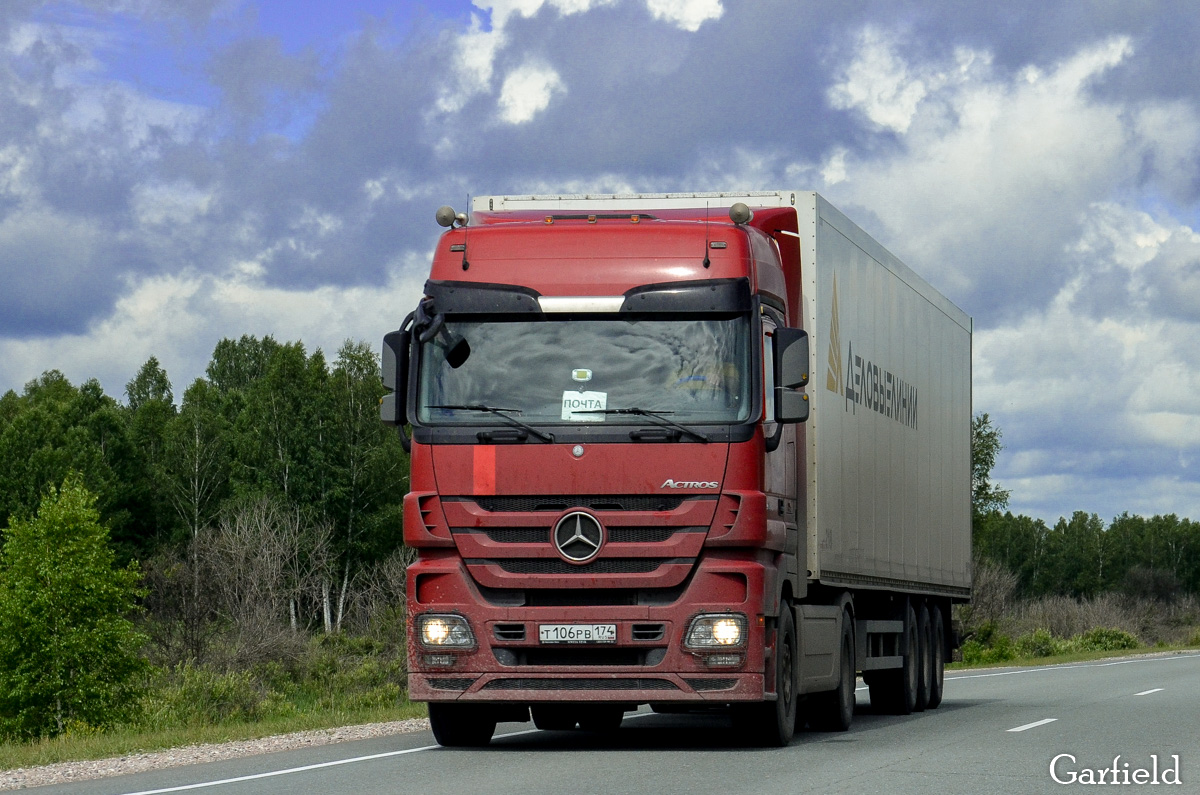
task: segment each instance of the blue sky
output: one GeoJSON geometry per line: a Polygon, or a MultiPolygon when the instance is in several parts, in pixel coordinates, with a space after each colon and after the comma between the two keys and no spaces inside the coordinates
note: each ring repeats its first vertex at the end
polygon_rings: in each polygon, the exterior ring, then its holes
{"type": "Polygon", "coordinates": [[[975,318],[974,408],[991,413],[1007,443],[994,474],[1012,493],[1012,509],[1051,520],[1072,512],[1200,515],[1200,236],[1200,9],[1182,0],[974,3],[898,0],[846,4],[795,0],[457,0],[434,3],[232,0],[4,0],[0,19],[0,390],[15,389],[53,367],[77,382],[94,376],[115,396],[151,354],[165,364],[178,396],[200,374],[219,338],[269,334],[333,352],[346,337],[377,342],[416,302],[437,232],[432,211],[474,194],[803,188],[819,190],[975,318]]]}

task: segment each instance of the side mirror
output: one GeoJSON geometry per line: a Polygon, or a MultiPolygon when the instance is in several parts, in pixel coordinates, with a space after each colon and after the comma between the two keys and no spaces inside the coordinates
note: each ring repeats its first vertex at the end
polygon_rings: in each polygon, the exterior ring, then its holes
{"type": "Polygon", "coordinates": [[[407,405],[409,358],[411,343],[411,332],[407,330],[397,330],[389,333],[384,337],[381,362],[382,382],[388,393],[383,396],[380,402],[380,411],[381,419],[385,424],[399,427],[403,437],[403,427],[407,422],[407,405]]]}
{"type": "Polygon", "coordinates": [[[804,422],[808,419],[810,407],[807,395],[799,390],[809,382],[809,338],[805,329],[777,328],[774,333],[774,349],[775,421],[782,423],[804,422]]]}

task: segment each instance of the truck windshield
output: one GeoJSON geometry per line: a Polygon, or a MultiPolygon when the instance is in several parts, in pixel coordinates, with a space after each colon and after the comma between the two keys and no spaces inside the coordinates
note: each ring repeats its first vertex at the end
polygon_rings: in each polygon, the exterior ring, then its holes
{"type": "Polygon", "coordinates": [[[523,423],[561,425],[581,423],[644,424],[648,421],[638,413],[604,411],[634,407],[646,412],[666,413],[674,423],[724,424],[745,422],[751,416],[751,344],[749,316],[742,314],[658,318],[608,317],[602,319],[446,321],[446,330],[421,346],[418,419],[422,424],[494,424],[491,412],[471,410],[471,406],[496,406],[515,413],[523,423]],[[467,340],[470,352],[465,361],[446,354],[459,339],[467,340]]]}

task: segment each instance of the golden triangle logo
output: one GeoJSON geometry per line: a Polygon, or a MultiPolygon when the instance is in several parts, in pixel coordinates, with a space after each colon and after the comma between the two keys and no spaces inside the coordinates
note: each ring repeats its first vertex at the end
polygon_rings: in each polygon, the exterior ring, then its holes
{"type": "Polygon", "coordinates": [[[836,275],[834,275],[831,319],[830,323],[826,388],[837,394],[844,394],[843,362],[840,350],[840,335],[838,309],[838,300],[836,275]]]}

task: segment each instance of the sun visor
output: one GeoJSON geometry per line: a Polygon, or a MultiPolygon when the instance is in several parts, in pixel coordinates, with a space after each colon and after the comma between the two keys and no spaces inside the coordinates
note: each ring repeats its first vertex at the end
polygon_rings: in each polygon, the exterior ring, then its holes
{"type": "Polygon", "coordinates": [[[425,295],[433,298],[433,312],[453,314],[523,314],[528,313],[541,314],[542,310],[538,303],[539,293],[531,288],[515,285],[467,282],[449,282],[430,279],[425,284],[425,295]]]}
{"type": "Polygon", "coordinates": [[[717,312],[721,313],[748,312],[753,308],[748,278],[734,278],[660,283],[636,287],[626,292],[620,312],[717,312]]]}

